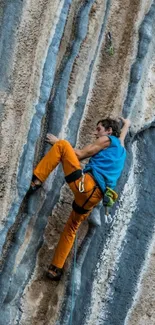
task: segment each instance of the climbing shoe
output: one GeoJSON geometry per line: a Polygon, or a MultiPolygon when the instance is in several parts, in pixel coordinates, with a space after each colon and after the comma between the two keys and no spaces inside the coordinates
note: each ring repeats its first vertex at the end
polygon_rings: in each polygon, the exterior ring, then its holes
{"type": "Polygon", "coordinates": [[[59,281],[62,275],[63,271],[62,269],[55,266],[51,264],[49,267],[47,273],[46,271],[46,276],[52,280],[55,281],[59,281]]]}
{"type": "Polygon", "coordinates": [[[40,184],[36,184],[35,181],[36,180],[38,179],[34,176],[33,176],[30,187],[27,193],[27,197],[28,197],[34,193],[41,187],[42,183],[40,184]]]}

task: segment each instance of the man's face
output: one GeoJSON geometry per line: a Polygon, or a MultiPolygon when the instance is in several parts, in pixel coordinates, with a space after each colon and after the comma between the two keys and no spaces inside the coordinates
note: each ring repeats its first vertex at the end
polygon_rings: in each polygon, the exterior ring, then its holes
{"type": "Polygon", "coordinates": [[[104,126],[101,125],[103,124],[99,123],[96,128],[96,132],[95,130],[94,134],[98,140],[99,136],[100,137],[107,135],[111,135],[112,133],[112,128],[111,127],[107,130],[106,131],[104,126]]]}

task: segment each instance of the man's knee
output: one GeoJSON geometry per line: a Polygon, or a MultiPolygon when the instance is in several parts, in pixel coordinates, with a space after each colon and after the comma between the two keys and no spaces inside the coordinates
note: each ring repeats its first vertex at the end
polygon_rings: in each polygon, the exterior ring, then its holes
{"type": "Polygon", "coordinates": [[[71,146],[69,142],[66,140],[60,140],[55,143],[62,146],[71,146]]]}
{"type": "Polygon", "coordinates": [[[68,152],[68,150],[73,150],[73,149],[70,143],[66,140],[58,140],[60,141],[56,142],[57,146],[58,146],[61,152],[68,152]]]}

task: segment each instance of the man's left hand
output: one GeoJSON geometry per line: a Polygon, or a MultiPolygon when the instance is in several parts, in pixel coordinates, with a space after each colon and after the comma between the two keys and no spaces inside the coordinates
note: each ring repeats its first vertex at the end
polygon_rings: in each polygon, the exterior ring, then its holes
{"type": "Polygon", "coordinates": [[[60,140],[55,136],[53,134],[47,133],[46,138],[46,140],[45,141],[51,144],[52,145],[53,145],[58,141],[60,140]]]}

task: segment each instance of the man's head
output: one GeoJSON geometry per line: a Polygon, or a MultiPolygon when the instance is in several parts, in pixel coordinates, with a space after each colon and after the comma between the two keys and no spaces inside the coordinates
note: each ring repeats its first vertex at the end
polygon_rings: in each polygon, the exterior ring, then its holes
{"type": "Polygon", "coordinates": [[[118,137],[120,136],[121,131],[120,127],[119,122],[115,120],[110,118],[108,118],[98,121],[95,133],[96,138],[98,138],[104,135],[112,135],[118,137]]]}

